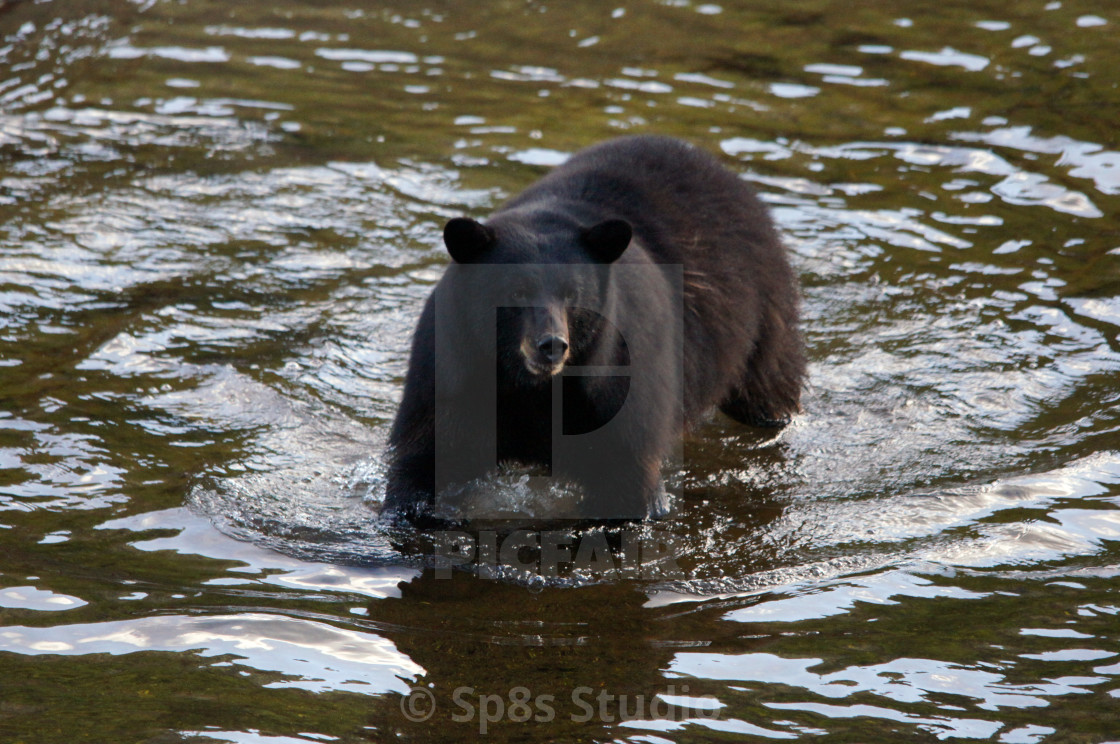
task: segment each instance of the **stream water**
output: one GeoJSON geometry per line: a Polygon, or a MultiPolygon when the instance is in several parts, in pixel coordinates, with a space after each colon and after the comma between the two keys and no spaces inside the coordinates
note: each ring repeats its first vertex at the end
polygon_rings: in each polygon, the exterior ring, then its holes
{"type": "Polygon", "coordinates": [[[256,743],[495,740],[681,742],[734,740],[1120,742],[1120,61],[1120,12],[1107,0],[858,3],[818,0],[702,3],[679,0],[324,3],[307,0],[28,0],[0,2],[0,742],[251,742],[256,743]],[[439,233],[449,216],[483,216],[579,148],[617,134],[649,132],[681,136],[715,153],[757,188],[772,208],[802,282],[804,326],[811,362],[804,414],[775,437],[714,417],[687,441],[672,515],[634,530],[672,548],[673,570],[607,570],[553,577],[496,570],[438,571],[405,547],[424,537],[387,529],[376,516],[384,484],[382,450],[400,395],[411,329],[446,260],[439,233]]]}

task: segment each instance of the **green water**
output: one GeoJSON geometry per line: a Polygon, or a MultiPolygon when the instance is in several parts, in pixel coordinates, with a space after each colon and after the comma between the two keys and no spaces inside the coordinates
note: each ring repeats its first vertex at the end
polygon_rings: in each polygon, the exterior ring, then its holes
{"type": "Polygon", "coordinates": [[[1120,742],[1120,149],[1120,14],[1110,2],[853,2],[400,3],[24,0],[0,5],[0,743],[473,741],[551,741],[1120,742]],[[628,131],[680,135],[715,153],[761,191],[773,210],[802,280],[811,379],[803,415],[774,439],[715,417],[685,444],[686,467],[667,476],[685,491],[668,519],[638,531],[671,544],[675,571],[644,570],[542,577],[530,571],[436,572],[416,556],[426,537],[387,530],[375,516],[384,483],[380,453],[401,392],[409,333],[445,258],[438,235],[449,216],[482,216],[582,146],[628,131]]]}

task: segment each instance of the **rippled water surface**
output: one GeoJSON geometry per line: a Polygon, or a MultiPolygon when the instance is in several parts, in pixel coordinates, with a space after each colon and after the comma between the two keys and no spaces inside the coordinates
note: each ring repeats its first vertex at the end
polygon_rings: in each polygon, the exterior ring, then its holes
{"type": "Polygon", "coordinates": [[[8,0],[0,14],[0,742],[311,742],[496,740],[682,742],[718,740],[1120,742],[1120,89],[1120,15],[1112,2],[624,2],[368,3],[56,0],[8,0]],[[384,485],[381,451],[400,396],[409,334],[445,259],[439,229],[451,215],[483,215],[583,146],[626,131],[676,134],[718,154],[770,203],[802,279],[811,379],[803,414],[776,437],[715,417],[688,441],[672,516],[635,532],[672,549],[671,564],[547,577],[524,571],[439,572],[420,558],[427,536],[384,527],[375,515],[384,485]]]}

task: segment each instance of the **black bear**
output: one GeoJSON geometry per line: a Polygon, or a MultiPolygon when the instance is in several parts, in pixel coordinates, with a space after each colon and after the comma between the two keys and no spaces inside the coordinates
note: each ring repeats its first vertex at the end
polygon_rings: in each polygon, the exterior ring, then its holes
{"type": "Polygon", "coordinates": [[[676,138],[630,135],[583,150],[497,210],[485,223],[457,217],[446,224],[443,239],[453,260],[426,303],[414,336],[402,403],[390,433],[389,468],[383,515],[429,516],[436,495],[449,486],[470,481],[505,461],[539,466],[582,487],[581,515],[593,518],[641,519],[663,509],[662,462],[682,433],[714,405],[741,423],[781,427],[797,411],[806,368],[798,326],[798,283],[767,210],[747,184],[705,152],[676,138]]]}

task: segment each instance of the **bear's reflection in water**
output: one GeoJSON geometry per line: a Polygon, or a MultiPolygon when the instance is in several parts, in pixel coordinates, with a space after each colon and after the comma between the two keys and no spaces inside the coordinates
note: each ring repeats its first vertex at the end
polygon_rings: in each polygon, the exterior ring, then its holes
{"type": "Polygon", "coordinates": [[[528,736],[526,721],[551,721],[550,740],[598,740],[624,718],[660,717],[684,720],[690,712],[667,704],[659,695],[681,693],[689,680],[669,690],[662,673],[672,659],[674,644],[656,642],[644,594],[631,586],[606,584],[580,589],[581,602],[573,602],[569,589],[547,589],[533,594],[522,586],[483,580],[457,571],[441,579],[431,571],[401,587],[401,598],[379,599],[368,605],[369,617],[401,651],[426,671],[409,684],[428,690],[435,710],[426,721],[413,721],[407,715],[409,702],[393,695],[373,711],[371,724],[383,734],[396,733],[422,740],[447,740],[449,731],[463,730],[464,739],[484,726],[501,741],[507,736],[528,736]],[[619,637],[635,640],[619,644],[619,637]]]}

